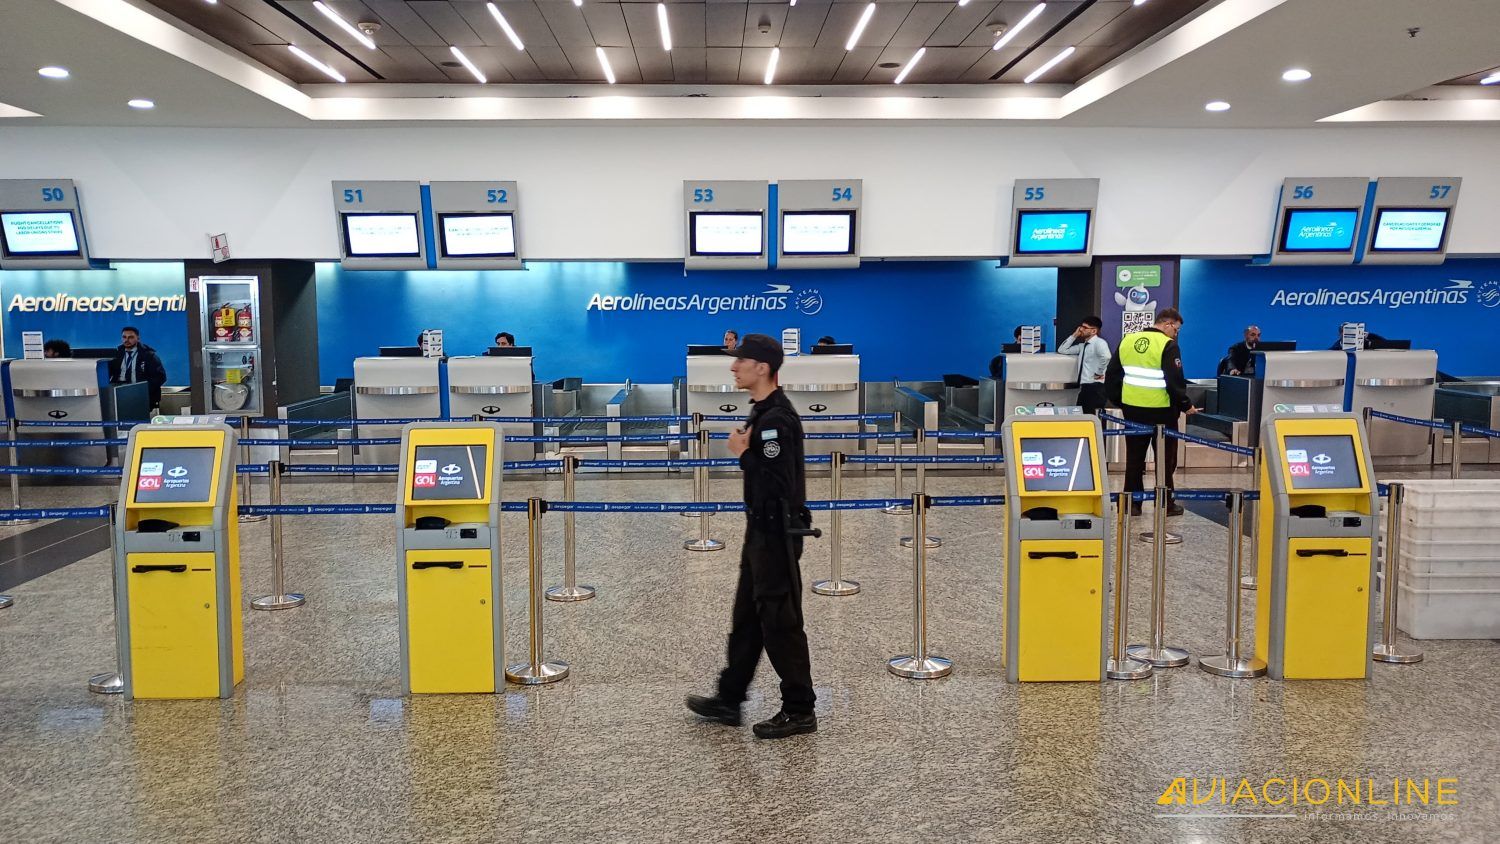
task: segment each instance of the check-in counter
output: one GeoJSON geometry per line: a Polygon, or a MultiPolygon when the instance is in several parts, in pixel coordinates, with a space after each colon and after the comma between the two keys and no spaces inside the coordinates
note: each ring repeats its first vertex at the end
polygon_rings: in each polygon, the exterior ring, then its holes
{"type": "MultiPolygon", "coordinates": [[[[1386,413],[1424,419],[1432,418],[1436,388],[1437,352],[1429,350],[1364,350],[1348,353],[1346,393],[1350,396],[1346,407],[1361,417],[1366,408],[1386,413]]],[[[1390,463],[1426,463],[1429,459],[1429,429],[1386,420],[1371,419],[1367,427],[1368,445],[1373,459],[1390,463]]]]}
{"type": "MultiPolygon", "coordinates": [[[[858,432],[860,423],[854,421],[818,421],[820,415],[851,415],[861,413],[861,392],[859,355],[843,355],[821,354],[785,358],[780,373],[780,385],[788,399],[802,418],[804,433],[841,432],[858,432]]],[[[846,452],[858,450],[857,442],[836,440],[810,440],[805,445],[805,454],[827,454],[836,450],[846,452]]]]}
{"type": "MultiPolygon", "coordinates": [[[[737,421],[705,421],[703,428],[712,431],[729,431],[740,426],[750,410],[750,398],[748,393],[736,387],[731,369],[735,358],[727,354],[689,354],[686,359],[685,415],[700,413],[706,416],[737,416],[737,421]]],[[[729,457],[727,441],[713,440],[710,446],[710,457],[729,457]]]]}
{"type": "Polygon", "coordinates": [[[1251,392],[1247,418],[1251,447],[1258,444],[1263,418],[1275,412],[1284,412],[1293,408],[1344,408],[1348,362],[1347,353],[1342,351],[1274,351],[1254,353],[1256,378],[1251,392]]]}
{"type": "MultiPolygon", "coordinates": [[[[354,361],[354,420],[400,418],[433,419],[442,416],[442,405],[440,359],[420,357],[359,357],[354,361]]],[[[396,445],[355,447],[355,462],[362,464],[395,464],[400,453],[396,445]]],[[[400,437],[401,425],[356,425],[358,437],[400,437]]]]}
{"type": "MultiPolygon", "coordinates": [[[[1446,382],[1436,388],[1433,418],[1460,421],[1466,424],[1492,429],[1500,429],[1500,380],[1481,380],[1446,382]]],[[[1470,437],[1465,440],[1461,456],[1465,464],[1480,462],[1500,463],[1500,439],[1470,437]]],[[[1446,462],[1452,459],[1445,443],[1444,452],[1438,456],[1439,462],[1446,462]]]]}
{"type": "MultiPolygon", "coordinates": [[[[7,398],[11,417],[23,422],[42,421],[97,422],[117,419],[144,420],[149,418],[149,385],[142,383],[130,385],[109,385],[107,359],[26,359],[9,361],[6,365],[7,398]]],[[[87,446],[79,447],[19,449],[21,465],[63,465],[96,466],[108,465],[118,450],[112,447],[87,446]]],[[[24,439],[95,439],[115,436],[115,429],[100,427],[71,427],[67,428],[23,428],[20,435],[24,439]]]]}
{"type": "MultiPolygon", "coordinates": [[[[478,415],[488,417],[534,417],[533,390],[533,358],[529,356],[483,357],[454,357],[447,360],[447,375],[449,415],[455,419],[469,418],[478,415]]],[[[504,452],[504,460],[530,460],[535,458],[535,444],[506,442],[504,452]]],[[[534,425],[527,423],[500,423],[507,438],[534,435],[534,425]]]]}
{"type": "Polygon", "coordinates": [[[1003,420],[1016,414],[1016,408],[1072,406],[1077,404],[1079,359],[1075,356],[1052,353],[1034,354],[1008,354],[1001,354],[1001,372],[992,392],[995,406],[987,409],[989,418],[1003,420]]]}

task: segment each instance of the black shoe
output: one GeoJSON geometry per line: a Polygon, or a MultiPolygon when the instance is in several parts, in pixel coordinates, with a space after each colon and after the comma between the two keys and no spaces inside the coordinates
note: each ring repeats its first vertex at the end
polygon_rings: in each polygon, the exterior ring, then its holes
{"type": "Polygon", "coordinates": [[[817,732],[817,720],[814,714],[789,715],[783,711],[765,721],[753,725],[753,732],[758,738],[767,739],[781,738],[806,733],[817,732]]]}
{"type": "Polygon", "coordinates": [[[706,719],[730,726],[739,726],[742,722],[740,708],[727,703],[716,696],[712,697],[689,695],[685,701],[687,708],[696,714],[706,719]]]}
{"type": "Polygon", "coordinates": [[[1142,505],[1140,501],[1131,500],[1130,505],[1130,516],[1140,516],[1142,513],[1142,505]]]}
{"type": "Polygon", "coordinates": [[[1180,516],[1184,515],[1185,511],[1182,505],[1175,502],[1168,506],[1167,515],[1170,516],[1180,516]]]}

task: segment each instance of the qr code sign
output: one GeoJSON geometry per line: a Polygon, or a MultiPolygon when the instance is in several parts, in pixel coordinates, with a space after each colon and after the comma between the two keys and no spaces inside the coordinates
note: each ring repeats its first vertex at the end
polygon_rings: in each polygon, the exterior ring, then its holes
{"type": "Polygon", "coordinates": [[[1127,311],[1122,314],[1122,335],[1134,333],[1144,330],[1153,326],[1155,322],[1155,313],[1150,311],[1127,311]]]}

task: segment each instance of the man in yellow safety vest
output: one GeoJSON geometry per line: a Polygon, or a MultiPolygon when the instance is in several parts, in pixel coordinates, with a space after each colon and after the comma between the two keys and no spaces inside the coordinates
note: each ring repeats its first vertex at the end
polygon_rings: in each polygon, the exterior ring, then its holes
{"type": "MultiPolygon", "coordinates": [[[[1183,322],[1180,312],[1174,308],[1166,308],[1157,314],[1153,327],[1124,336],[1106,371],[1105,384],[1110,401],[1122,408],[1124,419],[1144,425],[1161,425],[1178,431],[1180,415],[1198,412],[1187,395],[1187,380],[1184,373],[1177,338],[1183,322]]],[[[1126,469],[1124,492],[1142,491],[1147,450],[1154,450],[1154,437],[1126,436],[1126,469]]],[[[1165,486],[1173,489],[1178,445],[1171,441],[1164,455],[1156,454],[1154,458],[1163,461],[1165,486]]],[[[1171,501],[1168,513],[1173,516],[1183,514],[1181,505],[1171,501]]],[[[1139,514],[1140,502],[1131,502],[1132,514],[1139,514]]]]}

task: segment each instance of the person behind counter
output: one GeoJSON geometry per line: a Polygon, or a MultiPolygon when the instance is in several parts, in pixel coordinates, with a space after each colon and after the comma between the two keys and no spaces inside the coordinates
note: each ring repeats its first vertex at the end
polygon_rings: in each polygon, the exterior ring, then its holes
{"type": "Polygon", "coordinates": [[[500,348],[512,348],[516,345],[514,336],[511,333],[502,331],[496,334],[494,340],[495,347],[500,348]]]}
{"type": "Polygon", "coordinates": [[[1058,346],[1057,353],[1078,356],[1080,360],[1078,374],[1079,391],[1077,401],[1085,413],[1094,414],[1108,406],[1105,391],[1105,374],[1112,357],[1108,342],[1098,335],[1103,325],[1101,317],[1089,316],[1084,319],[1071,335],[1058,346]]]}
{"type": "Polygon", "coordinates": [[[59,358],[69,358],[73,357],[72,350],[70,344],[63,340],[57,339],[47,340],[44,346],[44,358],[52,359],[59,358]]]}
{"type": "Polygon", "coordinates": [[[150,407],[155,408],[160,405],[161,389],[167,377],[163,364],[153,348],[141,343],[138,328],[127,326],[121,329],[121,343],[108,366],[111,383],[124,384],[144,382],[148,383],[150,407]]]}
{"type": "Polygon", "coordinates": [[[1261,336],[1261,330],[1255,325],[1251,325],[1244,328],[1243,340],[1232,345],[1229,349],[1229,375],[1240,375],[1249,373],[1252,369],[1254,359],[1253,352],[1258,348],[1261,336]]]}
{"type": "Polygon", "coordinates": [[[837,345],[836,341],[832,336],[826,335],[818,338],[816,345],[821,346],[830,346],[837,345]]]}
{"type": "Polygon", "coordinates": [[[723,337],[723,347],[728,351],[733,351],[738,348],[739,340],[739,333],[735,330],[731,329],[725,331],[723,337]]]}

